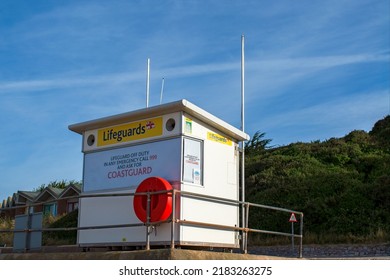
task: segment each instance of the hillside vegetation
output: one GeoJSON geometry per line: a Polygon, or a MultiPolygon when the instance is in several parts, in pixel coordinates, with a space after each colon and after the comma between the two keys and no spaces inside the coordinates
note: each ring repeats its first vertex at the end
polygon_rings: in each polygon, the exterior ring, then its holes
{"type": "MultiPolygon", "coordinates": [[[[247,201],[297,210],[304,212],[304,233],[307,242],[318,243],[384,241],[390,241],[390,116],[377,122],[369,133],[360,130],[356,130],[341,138],[332,138],[323,142],[317,141],[309,143],[295,143],[285,146],[274,148],[266,148],[270,144],[270,139],[263,139],[264,135],[257,133],[246,146],[247,155],[246,160],[246,193],[247,201]]],[[[274,211],[261,211],[250,208],[250,227],[287,232],[291,231],[291,226],[288,222],[289,214],[279,214],[274,211]]],[[[294,225],[297,230],[299,225],[294,225]]]]}
{"type": "MultiPolygon", "coordinates": [[[[317,141],[309,143],[295,143],[280,147],[269,147],[272,139],[265,139],[265,133],[257,132],[246,145],[246,201],[296,210],[304,213],[304,243],[386,242],[390,242],[390,115],[376,123],[370,132],[355,130],[341,138],[332,138],[323,142],[317,141]]],[[[250,207],[249,227],[259,229],[289,233],[292,229],[289,221],[290,213],[280,212],[250,207]]],[[[76,243],[76,232],[48,232],[43,235],[44,245],[72,244],[76,243]]],[[[77,210],[66,216],[55,220],[48,219],[44,224],[48,227],[77,227],[77,210]]],[[[253,234],[248,240],[253,244],[259,244],[289,242],[288,238],[275,238],[270,235],[253,234]]],[[[0,219],[0,229],[14,228],[13,219],[0,219]]],[[[0,236],[0,244],[12,244],[12,235],[3,232],[0,236]]],[[[51,182],[48,186],[62,186],[64,182],[51,182]]],[[[295,223],[294,228],[298,234],[299,223],[295,223]]]]}

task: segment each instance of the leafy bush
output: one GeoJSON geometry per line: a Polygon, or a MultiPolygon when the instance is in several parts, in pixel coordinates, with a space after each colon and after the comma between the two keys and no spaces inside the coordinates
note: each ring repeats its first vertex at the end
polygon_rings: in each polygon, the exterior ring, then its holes
{"type": "MultiPolygon", "coordinates": [[[[59,245],[72,244],[76,244],[77,236],[77,230],[72,230],[70,231],[49,231],[43,233],[43,245],[59,245]]],[[[78,210],[74,211],[61,217],[55,219],[48,217],[44,218],[46,219],[45,223],[48,228],[68,228],[77,227],[78,214],[78,210]]]]}
{"type": "MultiPolygon", "coordinates": [[[[13,233],[2,232],[4,233],[0,233],[0,246],[8,246],[6,247],[12,246],[13,242],[13,233]]],[[[14,227],[15,222],[14,219],[0,217],[0,229],[6,230],[13,229],[14,227]]]]}
{"type": "MultiPolygon", "coordinates": [[[[371,236],[389,237],[390,229],[390,149],[390,138],[387,134],[390,130],[390,116],[378,122],[370,133],[362,131],[354,131],[342,138],[333,138],[322,142],[318,141],[310,143],[294,143],[287,146],[262,150],[261,153],[249,154],[246,160],[246,197],[250,197],[250,202],[287,208],[305,212],[305,231],[314,236],[337,236],[350,237],[353,241],[366,240],[371,236]]],[[[250,208],[250,227],[259,228],[266,230],[289,232],[288,216],[276,212],[260,210],[250,208]]]]}

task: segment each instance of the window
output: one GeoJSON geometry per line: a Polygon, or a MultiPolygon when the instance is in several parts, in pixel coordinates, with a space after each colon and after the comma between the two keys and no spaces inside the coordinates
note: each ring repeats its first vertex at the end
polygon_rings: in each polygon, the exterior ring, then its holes
{"type": "Polygon", "coordinates": [[[203,184],[203,141],[189,138],[184,138],[183,161],[183,169],[182,180],[185,182],[201,185],[203,184]]]}
{"type": "Polygon", "coordinates": [[[44,205],[43,212],[44,215],[47,215],[51,214],[52,216],[56,216],[57,214],[57,205],[53,203],[54,204],[48,204],[44,205]]]}
{"type": "Polygon", "coordinates": [[[67,213],[69,213],[77,209],[78,209],[78,202],[68,202],[67,205],[67,213]]]}

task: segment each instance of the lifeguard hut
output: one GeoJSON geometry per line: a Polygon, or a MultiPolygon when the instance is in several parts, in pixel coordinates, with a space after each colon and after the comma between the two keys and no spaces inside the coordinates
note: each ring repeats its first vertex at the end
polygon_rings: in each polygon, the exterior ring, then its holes
{"type": "Polygon", "coordinates": [[[78,226],[83,229],[78,231],[78,244],[85,247],[100,246],[136,246],[145,244],[145,232],[151,229],[142,225],[146,223],[155,223],[154,232],[150,237],[150,245],[168,245],[172,241],[179,246],[205,246],[231,248],[239,247],[239,233],[226,227],[239,227],[239,204],[213,201],[205,197],[214,197],[234,201],[239,201],[239,154],[238,143],[249,139],[248,135],[186,100],[174,102],[71,125],[69,129],[82,135],[82,151],[84,155],[83,185],[82,196],[79,203],[79,213],[78,226]],[[170,193],[161,193],[151,197],[148,204],[145,196],[138,193],[179,190],[174,199],[170,193]],[[166,221],[175,216],[174,233],[172,237],[172,224],[166,221]],[[182,193],[195,194],[199,197],[182,195],[182,193]],[[220,225],[216,227],[203,226],[210,224],[220,225]],[[141,226],[122,226],[120,225],[137,225],[141,226]],[[120,194],[130,194],[125,197],[120,194]],[[105,195],[99,197],[93,195],[105,195]]]}

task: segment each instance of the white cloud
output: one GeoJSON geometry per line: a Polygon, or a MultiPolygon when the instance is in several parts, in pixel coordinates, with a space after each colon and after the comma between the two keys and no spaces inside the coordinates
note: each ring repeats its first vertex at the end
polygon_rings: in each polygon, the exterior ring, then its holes
{"type": "MultiPolygon", "coordinates": [[[[361,63],[388,62],[390,58],[390,55],[382,54],[358,54],[356,55],[330,56],[322,57],[306,57],[291,59],[292,58],[280,59],[270,59],[250,61],[246,61],[246,72],[260,72],[266,75],[276,76],[281,74],[285,74],[287,70],[300,77],[303,74],[338,66],[361,63]]],[[[145,80],[145,73],[137,72],[128,72],[126,73],[111,73],[92,76],[86,76],[82,78],[69,77],[40,80],[8,81],[0,81],[0,93],[11,91],[26,92],[59,88],[65,88],[85,86],[91,86],[103,84],[117,84],[145,80]]],[[[212,75],[213,73],[222,72],[236,71],[240,69],[240,61],[235,62],[222,62],[175,67],[165,68],[160,68],[154,71],[152,68],[152,74],[156,76],[177,78],[184,77],[195,77],[199,75],[212,75]]]]}
{"type": "Polygon", "coordinates": [[[320,139],[323,140],[333,137],[341,137],[355,129],[370,130],[375,122],[388,114],[390,109],[389,96],[389,91],[380,91],[376,92],[371,92],[355,93],[348,97],[339,97],[327,102],[312,105],[302,109],[275,113],[260,119],[251,119],[249,126],[252,130],[260,129],[271,135],[278,134],[277,144],[286,144],[297,141],[308,141],[320,139]]]}

